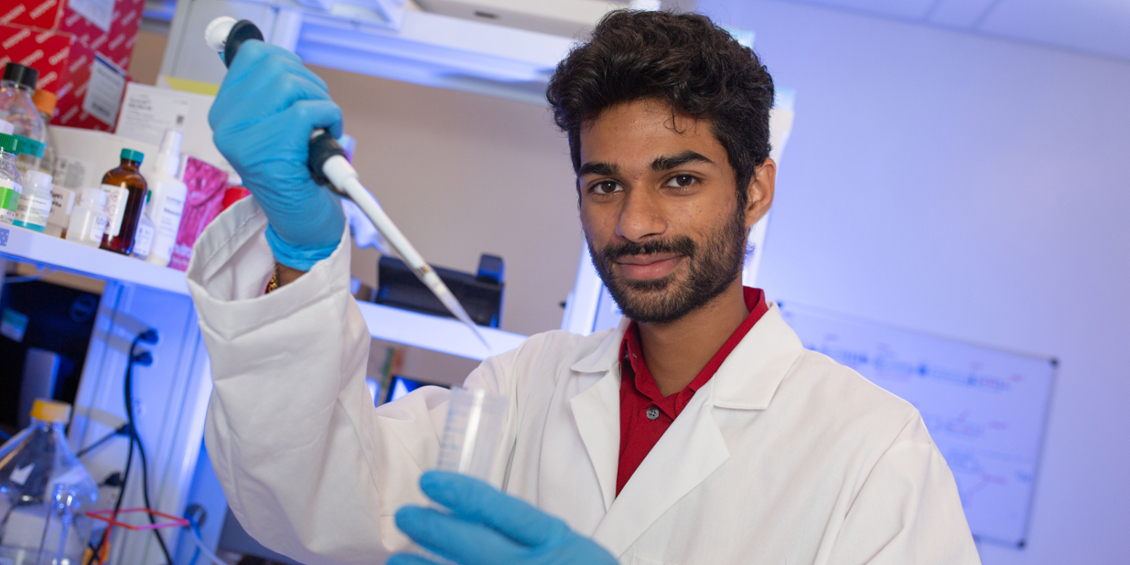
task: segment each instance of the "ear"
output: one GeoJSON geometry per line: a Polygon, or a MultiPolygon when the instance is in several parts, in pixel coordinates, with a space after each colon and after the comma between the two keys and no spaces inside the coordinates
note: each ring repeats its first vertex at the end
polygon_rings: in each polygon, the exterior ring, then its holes
{"type": "Polygon", "coordinates": [[[766,214],[770,208],[774,197],[776,168],[776,163],[772,159],[768,158],[755,169],[755,173],[747,188],[748,199],[745,212],[746,220],[746,227],[750,228],[766,214]]]}

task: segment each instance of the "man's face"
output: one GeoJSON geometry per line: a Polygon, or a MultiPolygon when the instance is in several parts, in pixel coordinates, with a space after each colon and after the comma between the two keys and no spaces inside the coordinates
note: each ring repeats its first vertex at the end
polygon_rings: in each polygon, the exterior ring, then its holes
{"type": "Polygon", "coordinates": [[[763,214],[769,202],[752,190],[749,207],[738,209],[735,175],[724,148],[711,131],[709,123],[687,115],[673,114],[668,104],[648,99],[612,106],[580,131],[581,168],[578,180],[582,224],[597,271],[625,315],[638,322],[669,323],[709,302],[736,281],[740,274],[748,229],[763,214]]]}

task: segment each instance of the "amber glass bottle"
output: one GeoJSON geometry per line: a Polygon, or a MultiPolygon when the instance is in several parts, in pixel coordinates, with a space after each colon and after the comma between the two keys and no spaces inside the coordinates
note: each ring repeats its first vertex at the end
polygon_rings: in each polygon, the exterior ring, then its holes
{"type": "Polygon", "coordinates": [[[101,188],[108,193],[106,210],[111,219],[100,248],[127,255],[131,254],[138,225],[144,209],[145,198],[148,191],[147,184],[139,171],[144,155],[140,152],[126,148],[121,151],[121,164],[104,175],[101,188]]]}

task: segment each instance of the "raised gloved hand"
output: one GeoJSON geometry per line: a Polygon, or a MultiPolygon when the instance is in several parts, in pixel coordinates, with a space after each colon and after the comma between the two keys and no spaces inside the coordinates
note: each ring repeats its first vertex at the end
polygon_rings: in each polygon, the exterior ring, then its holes
{"type": "Polygon", "coordinates": [[[331,99],[326,84],[303,65],[297,56],[281,48],[254,39],[243,43],[231,65],[209,114],[215,144],[236,170],[267,216],[269,224],[266,235],[278,263],[300,270],[309,270],[316,262],[329,256],[341,240],[345,221],[339,197],[326,188],[315,183],[307,166],[309,137],[315,128],[327,128],[336,138],[342,133],[341,110],[331,99]]]}
{"type": "MultiPolygon", "coordinates": [[[[420,546],[459,565],[617,565],[617,559],[593,541],[570,530],[562,520],[551,516],[520,500],[502,493],[482,481],[454,473],[430,470],[421,477],[420,486],[426,495],[453,512],[449,515],[433,509],[410,506],[403,507],[395,515],[397,526],[420,546]]],[[[387,565],[438,565],[432,561],[416,555],[400,553],[388,559],[387,565]]]]}

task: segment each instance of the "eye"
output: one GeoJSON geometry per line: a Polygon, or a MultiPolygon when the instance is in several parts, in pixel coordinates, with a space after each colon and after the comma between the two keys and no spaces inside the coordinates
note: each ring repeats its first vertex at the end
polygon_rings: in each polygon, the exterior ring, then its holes
{"type": "Polygon", "coordinates": [[[687,188],[698,182],[698,178],[691,175],[677,175],[668,180],[665,186],[673,188],[687,188]]]}
{"type": "Polygon", "coordinates": [[[589,190],[598,195],[608,195],[622,190],[620,184],[611,180],[603,180],[590,185],[589,190]]]}

